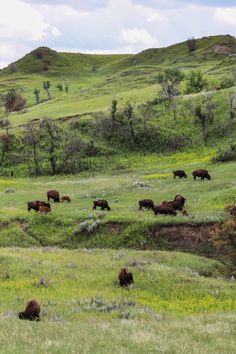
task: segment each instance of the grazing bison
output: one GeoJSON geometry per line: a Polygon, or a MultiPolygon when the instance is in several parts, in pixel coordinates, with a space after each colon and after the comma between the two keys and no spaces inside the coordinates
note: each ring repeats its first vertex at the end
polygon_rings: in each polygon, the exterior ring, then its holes
{"type": "Polygon", "coordinates": [[[65,196],[61,197],[61,202],[66,202],[70,203],[71,202],[71,198],[68,196],[65,196]]]}
{"type": "Polygon", "coordinates": [[[187,178],[187,176],[184,170],[175,170],[177,171],[173,171],[174,178],[178,177],[181,178],[187,178]]]}
{"type": "Polygon", "coordinates": [[[40,206],[44,206],[50,208],[50,203],[45,202],[36,200],[37,201],[32,201],[27,203],[28,207],[28,211],[30,211],[32,209],[36,211],[37,213],[39,210],[40,206]]]}
{"type": "Polygon", "coordinates": [[[155,205],[153,209],[155,215],[159,214],[168,215],[176,216],[176,214],[177,214],[172,205],[167,202],[163,202],[161,205],[155,205]]]}
{"type": "Polygon", "coordinates": [[[175,211],[176,210],[182,211],[186,200],[182,195],[176,195],[173,201],[165,201],[161,203],[164,205],[171,205],[175,211]]]}
{"type": "Polygon", "coordinates": [[[19,319],[23,319],[32,321],[34,320],[39,321],[40,319],[40,307],[39,303],[35,300],[31,300],[27,305],[25,311],[21,312],[19,312],[19,319]]]}
{"type": "Polygon", "coordinates": [[[193,175],[194,180],[196,180],[196,177],[202,178],[200,179],[202,180],[206,179],[205,178],[209,180],[211,179],[211,177],[208,172],[207,170],[203,169],[198,169],[200,170],[193,171],[192,175],[193,175]]]}
{"type": "Polygon", "coordinates": [[[53,198],[54,202],[60,202],[60,195],[58,191],[54,190],[51,190],[47,192],[47,198],[49,202],[51,198],[52,200],[53,198]]]}
{"type": "Polygon", "coordinates": [[[47,213],[51,212],[51,207],[49,206],[50,207],[46,206],[42,206],[42,204],[39,208],[39,212],[43,214],[47,214],[47,213]]]}
{"type": "Polygon", "coordinates": [[[128,272],[128,269],[124,267],[123,269],[122,267],[119,273],[119,281],[121,286],[127,286],[131,284],[132,283],[134,283],[133,278],[133,276],[131,272],[128,272]]]}
{"type": "Polygon", "coordinates": [[[145,200],[140,200],[139,203],[139,208],[141,211],[143,207],[149,210],[152,209],[153,209],[154,205],[153,201],[150,199],[143,199],[145,200]]]}
{"type": "Polygon", "coordinates": [[[93,202],[94,206],[93,204],[93,210],[96,210],[97,207],[101,207],[101,210],[106,210],[104,209],[110,210],[111,210],[111,209],[108,204],[107,200],[97,200],[93,202]]]}

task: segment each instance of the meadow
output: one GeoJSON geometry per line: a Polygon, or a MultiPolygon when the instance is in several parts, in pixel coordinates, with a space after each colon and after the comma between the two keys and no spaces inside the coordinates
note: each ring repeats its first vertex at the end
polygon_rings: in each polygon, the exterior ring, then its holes
{"type": "MultiPolygon", "coordinates": [[[[236,182],[235,175],[236,162],[212,163],[219,149],[228,146],[229,114],[229,94],[235,94],[235,85],[218,91],[214,88],[225,78],[235,78],[235,38],[228,36],[211,36],[197,40],[197,51],[189,53],[184,42],[164,49],[150,49],[136,55],[88,55],[56,52],[46,48],[39,48],[0,72],[0,97],[13,88],[27,100],[27,108],[21,112],[6,114],[1,106],[1,119],[6,117],[10,120],[9,132],[15,136],[14,149],[6,156],[10,159],[1,166],[0,193],[0,353],[157,353],[180,354],[199,353],[230,354],[235,352],[235,335],[236,285],[231,271],[215,257],[213,245],[195,246],[185,252],[177,252],[178,246],[171,248],[165,233],[160,242],[152,228],[172,227],[177,237],[181,238],[180,228],[197,226],[197,243],[201,242],[202,228],[229,220],[225,206],[235,203],[236,182]],[[27,122],[37,123],[45,117],[54,119],[60,126],[78,134],[86,143],[92,140],[98,152],[96,156],[78,156],[82,163],[89,163],[89,170],[81,169],[80,173],[30,178],[33,170],[32,150],[23,149],[24,141],[19,139],[27,122]],[[123,115],[122,110],[128,101],[132,103],[137,124],[135,128],[137,135],[145,128],[145,121],[138,110],[140,103],[149,102],[153,111],[147,122],[153,134],[150,145],[141,134],[139,149],[127,144],[113,136],[110,140],[93,132],[100,127],[96,123],[110,112],[112,99],[118,100],[118,113],[123,115]],[[175,121],[170,105],[165,102],[159,103],[161,88],[156,76],[169,68],[179,68],[188,76],[189,70],[201,70],[208,83],[207,87],[200,93],[185,95],[185,82],[180,83],[180,96],[176,98],[177,116],[175,121]],[[138,210],[140,199],[151,198],[156,205],[165,200],[172,200],[179,193],[186,198],[187,217],[179,213],[176,217],[155,215],[152,211],[138,210]],[[209,142],[204,146],[201,127],[194,122],[193,107],[204,100],[207,94],[211,96],[214,108],[214,122],[209,128],[209,142]],[[46,215],[27,210],[27,201],[46,200],[46,191],[54,189],[72,198],[72,203],[51,203],[52,212],[46,215]],[[33,297],[42,305],[41,321],[37,323],[18,320],[17,315],[33,297]],[[118,269],[127,266],[134,276],[134,286],[122,289],[117,282],[118,269]],[[206,168],[212,177],[210,181],[193,180],[192,170],[206,168]],[[112,211],[93,210],[93,201],[98,198],[107,199],[112,211]],[[174,179],[171,171],[184,168],[188,179],[174,179]],[[50,79],[52,99],[48,100],[41,83],[50,79]],[[39,88],[41,103],[36,105],[33,90],[39,88]],[[225,53],[216,53],[214,48],[222,45],[230,50],[225,53]],[[58,91],[57,84],[68,85],[69,93],[58,91]],[[7,177],[12,170],[14,177],[7,177]]],[[[41,174],[49,173],[47,152],[43,154],[45,140],[40,143],[41,174]]],[[[235,140],[235,123],[233,119],[231,139],[235,140]]],[[[1,133],[8,133],[3,126],[1,133]]]]}
{"type": "Polygon", "coordinates": [[[192,255],[159,251],[110,250],[82,249],[71,251],[48,247],[26,249],[16,248],[1,248],[0,253],[1,269],[0,336],[2,353],[62,353],[66,352],[71,353],[85,352],[94,353],[141,353],[145,352],[172,353],[233,353],[235,348],[235,330],[236,290],[235,283],[221,277],[222,265],[216,261],[192,255]],[[36,298],[42,306],[42,320],[38,323],[29,323],[17,319],[17,313],[23,309],[28,298],[36,298]],[[134,273],[135,285],[129,289],[121,288],[117,283],[117,272],[125,264],[134,273]]]}

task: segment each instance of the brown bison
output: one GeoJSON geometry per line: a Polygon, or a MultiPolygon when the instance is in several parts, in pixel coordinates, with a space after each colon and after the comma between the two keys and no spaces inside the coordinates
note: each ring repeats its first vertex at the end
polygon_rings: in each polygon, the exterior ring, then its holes
{"type": "Polygon", "coordinates": [[[159,205],[155,205],[153,209],[155,215],[159,214],[166,215],[176,216],[176,214],[177,214],[172,205],[167,202],[163,202],[163,204],[159,205]]]}
{"type": "Polygon", "coordinates": [[[71,202],[71,198],[68,196],[62,196],[61,198],[61,202],[66,202],[70,203],[71,202]]]}
{"type": "Polygon", "coordinates": [[[178,177],[181,178],[187,178],[187,176],[184,170],[175,170],[177,171],[173,171],[174,178],[178,177]]]}
{"type": "Polygon", "coordinates": [[[161,203],[164,205],[170,205],[172,206],[174,210],[178,210],[182,211],[186,200],[182,195],[176,195],[173,201],[165,201],[161,203]]]}
{"type": "Polygon", "coordinates": [[[94,206],[93,204],[93,210],[96,210],[97,207],[101,207],[101,210],[106,210],[104,209],[110,210],[111,210],[111,209],[108,204],[107,200],[97,200],[93,202],[94,206]]]}
{"type": "Polygon", "coordinates": [[[27,305],[25,311],[21,312],[19,312],[19,319],[23,319],[33,321],[35,320],[38,321],[40,320],[40,311],[41,311],[39,303],[35,300],[31,300],[27,305]]]}
{"type": "Polygon", "coordinates": [[[139,208],[141,211],[143,207],[144,208],[149,209],[147,210],[153,209],[154,205],[153,201],[150,199],[143,199],[145,200],[140,200],[139,203],[139,208]]]}
{"type": "Polygon", "coordinates": [[[193,171],[192,175],[193,175],[194,180],[196,180],[196,177],[202,178],[200,179],[202,180],[206,179],[205,178],[209,180],[211,179],[211,177],[208,172],[207,170],[203,169],[198,169],[200,170],[193,171]]]}
{"type": "Polygon", "coordinates": [[[30,211],[32,209],[36,211],[37,213],[39,210],[40,206],[44,206],[50,208],[50,203],[45,202],[36,200],[37,201],[32,201],[27,203],[28,207],[28,211],[30,211]]]}
{"type": "Polygon", "coordinates": [[[43,214],[47,214],[47,213],[51,212],[51,207],[49,206],[50,207],[46,206],[42,206],[42,204],[39,208],[39,212],[43,214]]]}
{"type": "Polygon", "coordinates": [[[50,199],[54,200],[54,202],[60,202],[60,195],[58,191],[54,190],[51,190],[47,192],[47,200],[50,201],[50,199]]]}
{"type": "Polygon", "coordinates": [[[133,276],[131,272],[128,272],[128,269],[124,267],[123,269],[122,267],[119,273],[119,281],[121,286],[127,286],[133,283],[134,283],[133,276]]]}

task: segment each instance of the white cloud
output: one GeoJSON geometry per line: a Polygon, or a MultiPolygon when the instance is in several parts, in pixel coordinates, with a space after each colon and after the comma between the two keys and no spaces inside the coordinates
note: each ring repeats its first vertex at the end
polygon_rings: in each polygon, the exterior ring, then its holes
{"type": "Polygon", "coordinates": [[[60,36],[62,34],[58,28],[56,27],[52,27],[52,30],[51,31],[53,36],[56,37],[60,36]]]}
{"type": "Polygon", "coordinates": [[[236,7],[232,7],[234,8],[218,8],[215,10],[215,14],[214,16],[216,20],[223,24],[232,26],[236,27],[236,7]]]}
{"type": "Polygon", "coordinates": [[[127,43],[132,44],[140,44],[138,45],[149,47],[147,46],[157,44],[157,40],[146,30],[142,28],[138,29],[139,28],[134,28],[130,29],[122,29],[119,33],[119,35],[120,39],[127,43]]]}
{"type": "Polygon", "coordinates": [[[7,0],[2,4],[0,14],[0,38],[4,38],[19,39],[25,40],[26,39],[36,41],[45,38],[46,34],[47,25],[44,21],[42,15],[38,12],[29,4],[27,4],[20,0],[7,0]]]}

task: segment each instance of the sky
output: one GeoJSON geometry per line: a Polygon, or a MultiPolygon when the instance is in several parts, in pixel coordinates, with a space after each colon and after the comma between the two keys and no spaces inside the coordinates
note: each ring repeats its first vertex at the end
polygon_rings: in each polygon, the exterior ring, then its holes
{"type": "Polygon", "coordinates": [[[72,52],[95,53],[101,54],[106,53],[137,53],[148,48],[162,47],[186,40],[190,37],[198,38],[204,36],[222,34],[230,34],[236,37],[236,0],[95,0],[0,0],[1,5],[0,12],[0,68],[4,67],[18,59],[30,51],[40,46],[47,46],[57,51],[72,52]]]}

